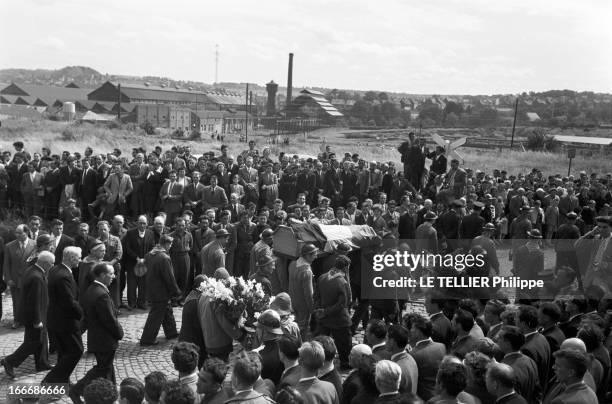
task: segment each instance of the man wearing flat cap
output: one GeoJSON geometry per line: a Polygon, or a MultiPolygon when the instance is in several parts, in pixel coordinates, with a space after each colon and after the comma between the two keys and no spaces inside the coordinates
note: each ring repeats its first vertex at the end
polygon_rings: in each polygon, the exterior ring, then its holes
{"type": "Polygon", "coordinates": [[[471,213],[463,218],[459,227],[459,234],[465,245],[468,246],[474,238],[481,235],[483,227],[485,224],[485,219],[481,216],[481,212],[484,206],[483,202],[475,201],[473,204],[473,208],[471,213]]]}
{"type": "Polygon", "coordinates": [[[487,259],[488,263],[495,274],[498,275],[499,273],[499,261],[497,255],[497,251],[494,239],[495,234],[496,230],[496,226],[492,223],[486,223],[482,228],[482,234],[474,238],[471,243],[471,247],[478,246],[482,247],[486,251],[487,255],[487,259]]]}
{"type": "Polygon", "coordinates": [[[66,165],[59,170],[59,178],[62,189],[62,193],[60,199],[60,207],[67,207],[67,200],[71,198],[78,199],[78,193],[77,195],[79,181],[81,180],[82,174],[82,170],[75,166],[75,158],[69,155],[66,160],[66,165]]]}
{"type": "Polygon", "coordinates": [[[267,228],[262,231],[260,235],[260,239],[252,248],[250,254],[249,277],[256,271],[256,264],[259,258],[263,256],[273,256],[272,245],[274,232],[271,228],[267,228]]]}
{"type": "Polygon", "coordinates": [[[224,250],[228,242],[230,234],[226,229],[218,229],[215,235],[216,239],[203,247],[200,253],[202,265],[201,273],[209,277],[213,276],[216,269],[225,267],[225,252],[224,250]]]}
{"type": "Polygon", "coordinates": [[[580,266],[580,272],[582,276],[584,291],[593,285],[597,285],[603,288],[606,293],[612,292],[612,244],[611,240],[612,236],[611,232],[612,228],[612,216],[598,216],[596,219],[596,227],[577,240],[575,244],[575,248],[578,254],[578,262],[580,266]]]}
{"type": "Polygon", "coordinates": [[[446,175],[446,179],[447,183],[455,198],[460,198],[465,195],[467,182],[467,175],[466,171],[459,167],[459,162],[456,158],[451,161],[451,168],[446,175]]]}
{"type": "Polygon", "coordinates": [[[576,224],[576,220],[578,216],[575,212],[570,212],[566,214],[567,221],[559,227],[554,236],[553,242],[556,254],[556,261],[555,268],[556,270],[564,266],[569,266],[577,272],[579,270],[576,252],[574,245],[576,241],[580,238],[580,230],[576,224]]]}

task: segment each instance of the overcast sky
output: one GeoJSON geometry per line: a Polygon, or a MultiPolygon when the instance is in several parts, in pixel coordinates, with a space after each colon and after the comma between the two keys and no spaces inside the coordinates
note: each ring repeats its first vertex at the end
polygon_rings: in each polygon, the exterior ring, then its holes
{"type": "Polygon", "coordinates": [[[129,0],[116,1],[0,0],[2,31],[0,39],[0,68],[59,68],[69,65],[89,66],[102,73],[159,76],[210,83],[214,82],[214,48],[219,45],[219,81],[246,82],[264,84],[272,79],[282,85],[286,84],[288,52],[294,52],[294,87],[319,86],[330,88],[391,91],[432,94],[485,94],[564,89],[612,92],[612,0],[519,0],[505,1],[483,0],[307,0],[258,0],[187,1],[129,0]]]}

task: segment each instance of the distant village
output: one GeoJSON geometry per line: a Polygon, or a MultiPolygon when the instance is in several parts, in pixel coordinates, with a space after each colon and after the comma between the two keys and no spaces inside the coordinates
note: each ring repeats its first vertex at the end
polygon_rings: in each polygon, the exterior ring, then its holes
{"type": "Polygon", "coordinates": [[[512,125],[516,107],[518,123],[536,126],[609,126],[612,121],[612,94],[555,90],[539,93],[465,96],[459,95],[417,95],[380,92],[313,88],[290,91],[272,81],[265,85],[249,84],[248,94],[245,83],[217,83],[213,85],[154,77],[139,77],[104,75],[85,67],[67,67],[56,71],[33,71],[10,69],[0,71],[0,118],[10,116],[55,119],[74,119],[97,122],[114,120],[175,130],[220,134],[240,132],[273,120],[307,119],[318,124],[357,127],[405,127],[410,126],[487,127],[512,125]]]}

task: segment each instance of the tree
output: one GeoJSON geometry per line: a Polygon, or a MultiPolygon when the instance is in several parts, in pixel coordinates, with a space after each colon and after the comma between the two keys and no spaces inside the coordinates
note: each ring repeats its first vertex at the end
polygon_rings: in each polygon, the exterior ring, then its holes
{"type": "Polygon", "coordinates": [[[462,105],[452,101],[448,101],[450,102],[447,102],[443,112],[447,115],[453,113],[451,114],[461,115],[464,111],[463,112],[463,107],[462,105]]]}
{"type": "Polygon", "coordinates": [[[388,94],[384,92],[380,92],[379,94],[378,92],[378,100],[379,100],[381,104],[389,100],[388,94]]]}
{"type": "Polygon", "coordinates": [[[419,119],[425,122],[427,120],[432,121],[436,124],[440,123],[442,120],[443,111],[436,105],[428,105],[421,110],[419,114],[419,119]]]}
{"type": "Polygon", "coordinates": [[[350,115],[354,117],[359,118],[365,121],[369,119],[372,112],[372,108],[371,104],[363,100],[357,100],[350,110],[350,115]]]}
{"type": "Polygon", "coordinates": [[[376,92],[372,91],[369,91],[364,94],[363,99],[364,100],[371,103],[372,102],[378,99],[378,95],[376,92]]]}
{"type": "Polygon", "coordinates": [[[480,118],[482,122],[483,125],[493,125],[496,123],[498,115],[497,110],[496,110],[492,108],[484,108],[480,113],[480,118]]]}
{"type": "Polygon", "coordinates": [[[450,112],[452,113],[447,114],[444,122],[446,126],[450,127],[454,127],[458,125],[459,120],[458,116],[454,113],[450,112]]]}
{"type": "Polygon", "coordinates": [[[384,117],[388,120],[391,120],[399,116],[399,111],[396,105],[391,102],[386,101],[388,102],[384,102],[381,106],[381,112],[384,117]]]}

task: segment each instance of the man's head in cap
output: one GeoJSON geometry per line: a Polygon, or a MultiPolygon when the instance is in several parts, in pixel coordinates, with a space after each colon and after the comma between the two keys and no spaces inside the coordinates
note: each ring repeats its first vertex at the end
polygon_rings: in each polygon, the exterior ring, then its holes
{"type": "Polygon", "coordinates": [[[279,338],[284,334],[281,328],[281,319],[279,313],[272,309],[268,309],[261,313],[257,320],[255,324],[257,326],[258,330],[262,332],[262,337],[263,341],[275,340],[279,338]]]}
{"type": "Polygon", "coordinates": [[[216,269],[213,276],[215,280],[222,280],[227,279],[230,277],[229,273],[226,269],[221,267],[216,269]]]}

